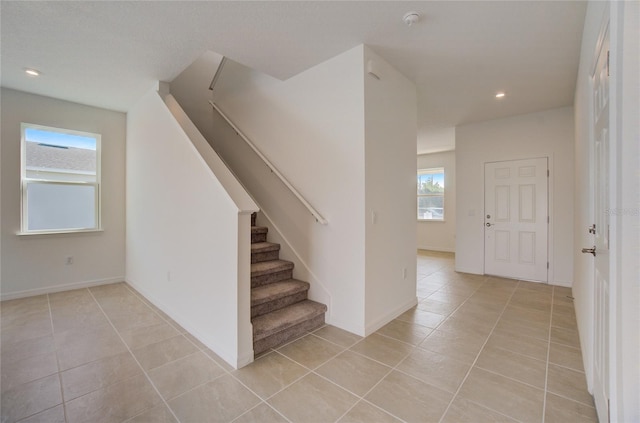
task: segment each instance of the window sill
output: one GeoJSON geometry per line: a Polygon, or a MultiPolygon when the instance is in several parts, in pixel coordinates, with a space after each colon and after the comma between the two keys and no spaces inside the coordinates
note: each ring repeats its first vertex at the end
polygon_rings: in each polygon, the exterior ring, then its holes
{"type": "Polygon", "coordinates": [[[36,231],[24,232],[20,231],[15,234],[18,236],[23,236],[52,235],[69,234],[92,233],[101,232],[105,232],[101,227],[97,229],[70,230],[62,230],[40,231],[36,231]]]}
{"type": "Polygon", "coordinates": [[[428,223],[444,223],[447,221],[443,219],[439,220],[433,219],[419,219],[417,220],[420,224],[421,222],[428,223]]]}

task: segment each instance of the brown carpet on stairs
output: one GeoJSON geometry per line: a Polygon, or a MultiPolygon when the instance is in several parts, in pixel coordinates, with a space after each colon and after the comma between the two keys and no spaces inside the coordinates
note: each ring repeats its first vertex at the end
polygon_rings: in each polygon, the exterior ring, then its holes
{"type": "Polygon", "coordinates": [[[294,263],[279,259],[280,244],[267,242],[268,228],[256,226],[255,213],[252,217],[251,240],[251,315],[253,327],[253,334],[254,354],[258,355],[271,348],[276,347],[324,325],[327,306],[307,299],[309,283],[293,279],[294,263]]]}

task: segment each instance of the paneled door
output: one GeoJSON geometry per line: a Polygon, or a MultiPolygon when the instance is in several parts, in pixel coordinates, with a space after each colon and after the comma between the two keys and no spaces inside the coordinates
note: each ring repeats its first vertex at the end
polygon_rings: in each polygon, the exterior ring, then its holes
{"type": "Polygon", "coordinates": [[[609,422],[609,363],[610,359],[609,332],[610,297],[609,292],[609,150],[609,68],[608,64],[609,44],[609,34],[607,25],[598,53],[593,76],[593,98],[594,182],[594,212],[595,222],[590,231],[594,236],[594,245],[592,249],[586,248],[582,252],[594,254],[594,351],[593,396],[600,422],[609,422]]]}
{"type": "Polygon", "coordinates": [[[485,201],[484,216],[485,250],[484,254],[485,264],[485,274],[546,283],[548,270],[548,158],[535,158],[531,159],[485,163],[485,201]]]}

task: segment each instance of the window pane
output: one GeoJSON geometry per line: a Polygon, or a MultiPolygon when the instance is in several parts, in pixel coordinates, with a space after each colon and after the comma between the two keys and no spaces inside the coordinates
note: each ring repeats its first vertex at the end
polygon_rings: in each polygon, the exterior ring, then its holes
{"type": "Polygon", "coordinates": [[[27,230],[54,230],[77,229],[96,229],[96,212],[95,207],[96,203],[97,187],[93,185],[76,185],[28,182],[27,187],[28,225],[27,230]]]}
{"type": "Polygon", "coordinates": [[[428,173],[418,174],[418,182],[417,186],[418,190],[418,194],[433,194],[444,193],[444,171],[439,173],[428,173]]]}
{"type": "Polygon", "coordinates": [[[418,199],[418,219],[435,220],[442,220],[444,217],[444,196],[419,196],[418,199]]]}
{"type": "Polygon", "coordinates": [[[33,128],[25,128],[25,151],[26,177],[31,178],[54,180],[95,182],[97,166],[97,138],[33,128]]]}
{"type": "Polygon", "coordinates": [[[444,168],[430,168],[428,169],[419,169],[417,173],[417,189],[418,201],[417,216],[419,220],[444,220],[444,193],[445,191],[444,168]]]}

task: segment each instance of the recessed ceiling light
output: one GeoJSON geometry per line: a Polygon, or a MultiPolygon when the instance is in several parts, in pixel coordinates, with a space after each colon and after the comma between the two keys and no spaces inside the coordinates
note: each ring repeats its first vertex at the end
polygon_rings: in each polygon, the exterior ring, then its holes
{"type": "Polygon", "coordinates": [[[25,73],[30,76],[37,77],[35,76],[40,76],[41,73],[37,70],[29,68],[25,68],[25,73]]]}
{"type": "Polygon", "coordinates": [[[500,92],[496,94],[495,97],[499,99],[502,98],[506,97],[505,96],[505,93],[504,92],[500,92]]]}

